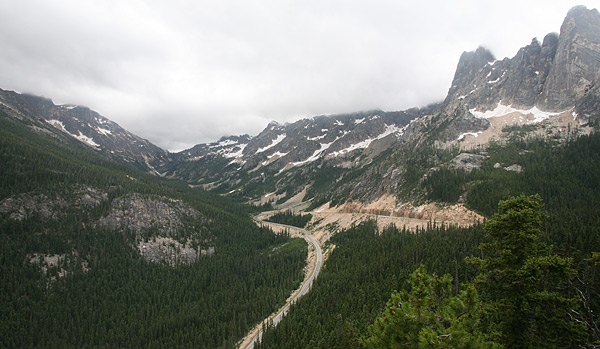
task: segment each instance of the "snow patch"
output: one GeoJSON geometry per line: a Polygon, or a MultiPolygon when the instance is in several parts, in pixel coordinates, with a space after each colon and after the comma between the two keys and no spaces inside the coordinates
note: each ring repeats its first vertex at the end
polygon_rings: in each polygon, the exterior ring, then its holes
{"type": "Polygon", "coordinates": [[[469,110],[473,116],[479,118],[488,119],[488,118],[505,116],[509,114],[517,112],[526,115],[533,114],[534,119],[528,122],[530,124],[538,123],[549,118],[549,117],[558,115],[563,112],[546,112],[541,110],[535,106],[527,110],[517,109],[512,107],[512,105],[503,105],[500,100],[495,109],[482,112],[477,111],[475,108],[469,110]]]}
{"type": "Polygon", "coordinates": [[[271,161],[271,159],[277,156],[277,159],[281,158],[287,155],[288,153],[289,152],[283,153],[282,153],[278,151],[273,154],[268,156],[267,155],[267,160],[262,162],[261,165],[264,166],[268,165],[271,161]]]}
{"type": "Polygon", "coordinates": [[[46,120],[46,122],[47,122],[56,128],[68,133],[68,132],[65,128],[64,124],[60,121],[55,119],[50,119],[52,120],[46,120]]]}
{"type": "Polygon", "coordinates": [[[94,142],[95,141],[91,138],[82,134],[81,131],[77,131],[79,132],[79,135],[75,136],[74,137],[83,142],[91,146],[95,147],[99,147],[100,145],[94,142]]]}
{"type": "Polygon", "coordinates": [[[307,137],[307,140],[313,141],[322,139],[326,137],[328,135],[326,134],[323,135],[314,137],[307,137]]]}
{"type": "Polygon", "coordinates": [[[356,125],[360,124],[364,122],[365,118],[360,118],[362,119],[356,119],[354,122],[355,126],[356,125]]]}
{"type": "Polygon", "coordinates": [[[76,105],[72,105],[67,104],[63,105],[60,105],[59,107],[66,110],[71,110],[77,107],[76,105]]]}
{"type": "Polygon", "coordinates": [[[506,72],[502,72],[504,73],[499,77],[494,80],[486,82],[489,84],[497,83],[500,79],[504,77],[506,72]]]}
{"type": "Polygon", "coordinates": [[[234,145],[238,144],[238,141],[229,139],[227,139],[219,142],[213,145],[209,146],[209,148],[223,147],[227,146],[234,145]]]}
{"type": "MultiPolygon", "coordinates": [[[[242,144],[240,145],[239,146],[239,150],[235,152],[227,152],[222,153],[223,157],[228,158],[237,158],[235,159],[242,157],[243,153],[243,151],[247,145],[248,144],[242,144]]],[[[233,150],[231,149],[229,149],[229,151],[233,150]]]]}
{"type": "Polygon", "coordinates": [[[467,132],[460,135],[459,136],[457,139],[457,141],[463,140],[465,136],[469,135],[475,137],[479,137],[477,136],[483,132],[481,131],[477,131],[479,132],[467,132]]]}
{"type": "Polygon", "coordinates": [[[278,151],[273,154],[266,157],[269,159],[270,159],[276,156],[278,156],[280,158],[287,155],[290,152],[282,153],[278,151]]]}
{"type": "Polygon", "coordinates": [[[107,136],[112,134],[112,132],[110,130],[98,127],[96,127],[96,130],[101,134],[107,136]]]}
{"type": "Polygon", "coordinates": [[[576,120],[578,116],[578,115],[574,110],[572,113],[573,120],[576,120]]]}
{"type": "Polygon", "coordinates": [[[337,139],[330,143],[320,144],[320,149],[317,149],[310,157],[305,160],[299,162],[295,162],[289,163],[293,166],[296,166],[303,165],[310,162],[317,160],[321,154],[325,151],[334,143],[340,138],[335,138],[337,139]]]}
{"type": "Polygon", "coordinates": [[[408,126],[400,127],[395,126],[397,125],[386,125],[386,129],[379,135],[373,138],[366,139],[360,142],[353,144],[346,148],[335,152],[330,153],[329,155],[335,157],[351,152],[358,149],[368,148],[373,141],[384,138],[391,134],[402,135],[408,126]]]}
{"type": "Polygon", "coordinates": [[[359,142],[339,151],[333,152],[330,155],[334,157],[348,153],[358,149],[367,148],[368,148],[374,139],[366,139],[366,140],[359,142]]]}
{"type": "Polygon", "coordinates": [[[284,133],[285,134],[278,135],[276,139],[273,140],[271,144],[263,148],[258,149],[256,152],[256,153],[260,153],[265,151],[275,146],[285,139],[286,138],[286,134],[284,133]]]}
{"type": "Polygon", "coordinates": [[[344,123],[339,120],[335,120],[337,121],[334,123],[334,125],[339,126],[344,126],[344,123]]]}

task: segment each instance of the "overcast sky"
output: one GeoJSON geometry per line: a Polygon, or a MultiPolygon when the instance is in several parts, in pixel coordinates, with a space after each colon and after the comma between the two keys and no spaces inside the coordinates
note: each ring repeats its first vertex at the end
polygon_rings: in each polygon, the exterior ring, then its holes
{"type": "Polygon", "coordinates": [[[287,122],[305,117],[373,109],[401,110],[442,100],[450,85],[460,54],[484,45],[498,58],[513,57],[519,48],[530,43],[533,37],[543,38],[548,32],[558,32],[568,10],[579,3],[593,9],[596,1],[532,1],[518,0],[406,1],[392,0],[346,1],[306,0],[238,1],[50,0],[1,0],[0,5],[0,88],[36,94],[53,99],[56,104],[75,104],[88,106],[134,133],[168,150],[176,151],[233,134],[257,134],[272,120],[287,122]]]}

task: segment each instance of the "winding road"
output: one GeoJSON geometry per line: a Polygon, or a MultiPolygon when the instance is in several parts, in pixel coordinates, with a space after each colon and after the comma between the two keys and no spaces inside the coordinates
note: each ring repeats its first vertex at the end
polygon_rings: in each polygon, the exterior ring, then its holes
{"type": "Polygon", "coordinates": [[[263,331],[263,323],[267,323],[271,326],[276,326],[288,312],[291,305],[294,303],[309,291],[312,285],[314,280],[318,275],[323,262],[323,256],[321,247],[315,238],[306,230],[298,227],[275,223],[265,222],[255,219],[259,222],[282,227],[292,230],[296,230],[302,232],[306,240],[315,247],[316,258],[315,265],[312,271],[305,278],[300,288],[293,294],[291,299],[281,308],[275,313],[271,315],[247,334],[242,341],[239,347],[241,349],[253,349],[256,342],[261,339],[263,331]]]}

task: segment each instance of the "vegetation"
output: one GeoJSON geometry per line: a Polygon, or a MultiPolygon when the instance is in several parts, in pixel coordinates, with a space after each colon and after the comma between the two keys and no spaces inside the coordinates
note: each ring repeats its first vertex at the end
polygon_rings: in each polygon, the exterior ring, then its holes
{"type": "MultiPolygon", "coordinates": [[[[421,264],[437,275],[451,274],[453,278],[453,297],[458,297],[471,281],[477,287],[484,313],[480,320],[481,330],[493,340],[510,347],[527,346],[571,346],[581,340],[585,343],[600,343],[600,320],[596,315],[600,309],[600,281],[597,262],[600,249],[600,205],[598,193],[600,189],[600,134],[594,133],[558,143],[552,139],[514,139],[507,144],[493,144],[486,150],[489,156],[481,168],[468,173],[461,171],[434,171],[424,183],[429,199],[446,197],[448,202],[455,202],[461,195],[469,207],[491,217],[500,201],[516,195],[518,206],[529,202],[529,210],[539,211],[541,198],[548,216],[541,212],[515,236],[532,242],[526,243],[502,236],[520,230],[508,225],[512,204],[502,203],[498,215],[484,230],[480,227],[465,229],[431,227],[427,230],[414,233],[388,229],[380,234],[374,225],[363,224],[335,235],[331,240],[336,246],[309,295],[298,303],[276,329],[265,333],[263,348],[298,347],[344,348],[358,346],[360,336],[374,334],[367,329],[384,310],[387,298],[395,289],[411,293],[411,285],[404,280],[421,264]],[[523,318],[521,342],[511,342],[509,328],[517,328],[500,315],[507,307],[519,308],[523,318]],[[527,249],[529,256],[521,266],[515,257],[510,265],[508,255],[497,254],[499,246],[508,242],[512,246],[527,249]],[[524,288],[522,294],[511,303],[502,301],[509,298],[508,291],[518,293],[519,285],[524,288]],[[507,171],[502,167],[517,163],[523,167],[522,173],[507,171]],[[479,272],[471,265],[464,264],[464,257],[478,256],[470,261],[480,266],[479,272]],[[507,279],[506,283],[499,283],[491,276],[501,275],[507,279]],[[507,285],[505,290],[493,290],[494,286],[507,285]],[[582,326],[586,327],[588,337],[582,338],[582,326]],[[544,307],[543,299],[553,305],[544,307]],[[529,196],[539,192],[539,198],[529,196]],[[584,325],[573,325],[573,320],[584,325]]],[[[430,164],[439,162],[450,157],[451,153],[440,154],[439,161],[432,157],[415,160],[414,181],[418,182],[430,164]]],[[[516,254],[509,248],[505,252],[516,254]]]]}
{"type": "Polygon", "coordinates": [[[551,252],[551,248],[542,240],[543,234],[540,228],[547,217],[540,197],[522,195],[499,203],[499,211],[493,218],[484,224],[484,230],[489,241],[480,246],[485,258],[469,258],[470,262],[477,266],[480,273],[474,281],[475,287],[480,290],[485,301],[484,313],[488,332],[500,342],[511,348],[527,348],[548,346],[571,347],[580,342],[585,329],[571,318],[571,309],[577,308],[577,301],[569,291],[570,283],[576,274],[571,258],[565,258],[551,252]]]}
{"type": "Polygon", "coordinates": [[[476,270],[465,262],[465,257],[475,254],[478,246],[483,240],[484,233],[479,226],[470,229],[446,228],[432,225],[430,229],[414,232],[389,228],[379,232],[375,222],[365,222],[347,230],[341,231],[332,237],[332,244],[336,245],[309,294],[298,301],[275,329],[265,332],[261,348],[297,348],[301,347],[322,348],[346,348],[358,346],[361,335],[366,334],[369,326],[380,313],[392,291],[409,288],[408,276],[422,263],[428,270],[434,270],[439,274],[453,274],[452,286],[453,294],[457,291],[459,285],[473,279],[476,270]]]}
{"type": "MultiPolygon", "coordinates": [[[[491,144],[486,150],[487,159],[481,168],[468,172],[437,167],[456,156],[458,149],[439,150],[425,143],[419,152],[407,151],[389,157],[402,172],[397,194],[403,197],[451,202],[463,200],[468,207],[492,218],[482,226],[467,228],[431,226],[415,232],[392,228],[381,231],[370,221],[334,235],[330,243],[336,245],[309,295],[298,301],[277,328],[265,331],[261,348],[390,346],[489,347],[497,344],[509,347],[566,347],[600,342],[600,291],[600,210],[600,135],[596,133],[559,142],[554,139],[524,139],[519,135],[527,129],[505,129],[515,136],[506,144],[491,144]],[[522,173],[503,169],[513,163],[522,166],[522,173]]],[[[0,115],[0,201],[24,194],[71,202],[77,198],[69,193],[83,185],[103,191],[109,198],[95,207],[68,206],[55,218],[34,214],[21,221],[0,212],[0,347],[52,346],[56,347],[121,346],[129,347],[231,347],[252,326],[276,309],[300,282],[307,250],[305,242],[256,227],[248,217],[254,209],[220,196],[189,188],[183,183],[154,178],[104,158],[101,154],[57,133],[49,137],[31,131],[39,126],[0,115]],[[199,237],[216,245],[216,253],[187,266],[147,262],[138,254],[131,231],[109,231],[94,223],[110,211],[110,201],[134,193],[183,201],[200,213],[201,218],[187,220],[180,234],[199,237]],[[65,257],[52,267],[39,262],[41,255],[65,257]]],[[[248,184],[240,196],[261,193],[287,175],[290,183],[279,190],[290,195],[305,179],[303,171],[313,171],[314,187],[309,194],[316,206],[326,200],[317,191],[335,192],[332,203],[356,194],[353,188],[344,187],[344,183],[367,173],[375,184],[387,168],[348,170],[314,164],[277,177],[267,172],[265,181],[248,184]]],[[[303,227],[310,218],[286,212],[272,218],[282,223],[303,227]]],[[[439,132],[436,124],[428,132],[439,132]]]]}
{"type": "Polygon", "coordinates": [[[251,208],[199,190],[191,189],[182,183],[154,178],[127,166],[115,164],[70,138],[62,139],[59,133],[50,137],[32,131],[34,124],[26,124],[2,114],[0,120],[0,203],[25,193],[29,197],[44,195],[43,204],[55,201],[67,205],[54,207],[55,217],[35,214],[22,220],[11,218],[9,213],[0,213],[0,347],[182,347],[207,348],[232,347],[254,325],[278,308],[303,279],[307,247],[304,241],[257,227],[248,216],[251,208]],[[210,240],[216,249],[214,255],[202,257],[194,264],[173,266],[143,260],[134,244],[135,234],[130,231],[111,231],[96,225],[96,220],[108,214],[112,199],[134,194],[182,201],[199,212],[199,217],[184,221],[184,233],[210,240]],[[74,191],[82,187],[94,188],[107,194],[107,199],[96,206],[77,206],[74,191]],[[59,257],[57,265],[44,265],[42,256],[59,257]]]}
{"type": "Polygon", "coordinates": [[[269,218],[268,221],[276,223],[294,226],[302,228],[306,226],[307,223],[311,220],[312,216],[311,214],[294,214],[294,212],[290,210],[285,211],[276,213],[269,218]]]}
{"type": "Polygon", "coordinates": [[[442,277],[427,274],[425,267],[421,265],[409,277],[411,291],[402,290],[401,292],[394,291],[386,306],[384,311],[369,328],[370,337],[361,340],[362,344],[368,348],[396,348],[400,347],[411,348],[434,346],[439,347],[464,348],[488,348],[501,347],[496,343],[487,340],[480,328],[480,320],[481,304],[476,290],[472,287],[462,291],[456,296],[452,296],[452,278],[448,273],[442,277]]]}

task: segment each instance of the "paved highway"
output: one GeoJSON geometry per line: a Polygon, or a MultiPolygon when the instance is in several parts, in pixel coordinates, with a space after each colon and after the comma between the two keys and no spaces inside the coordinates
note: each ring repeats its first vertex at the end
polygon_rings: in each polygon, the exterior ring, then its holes
{"type": "MultiPolygon", "coordinates": [[[[276,326],[289,311],[290,305],[294,303],[309,291],[312,285],[314,280],[318,275],[322,265],[323,261],[322,249],[317,241],[309,232],[304,229],[292,226],[282,224],[272,223],[267,223],[295,230],[300,231],[305,235],[305,239],[314,246],[316,256],[316,260],[314,268],[308,277],[306,277],[301,286],[300,290],[294,295],[292,299],[285,304],[268,323],[271,326],[276,326]]],[[[253,349],[255,343],[262,337],[263,330],[261,326],[260,330],[249,337],[244,339],[240,347],[242,349],[253,349]]]]}

